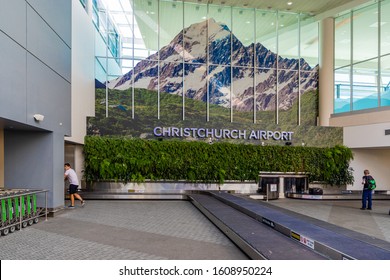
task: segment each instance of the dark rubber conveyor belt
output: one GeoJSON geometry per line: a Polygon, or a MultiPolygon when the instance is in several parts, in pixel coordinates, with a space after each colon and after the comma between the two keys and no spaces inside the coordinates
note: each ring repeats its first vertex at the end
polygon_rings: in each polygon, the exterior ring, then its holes
{"type": "Polygon", "coordinates": [[[224,192],[209,192],[209,195],[213,197],[256,220],[264,224],[268,225],[271,230],[275,233],[281,233],[290,238],[299,241],[304,247],[307,246],[319,253],[331,259],[347,259],[370,260],[390,260],[390,251],[386,249],[368,243],[319,226],[309,222],[287,214],[272,208],[247,199],[224,192]]]}
{"type": "Polygon", "coordinates": [[[296,241],[289,238],[252,218],[238,210],[207,194],[190,194],[191,202],[210,219],[250,257],[254,259],[285,260],[315,260],[328,259],[311,249],[302,245],[296,241]]]}

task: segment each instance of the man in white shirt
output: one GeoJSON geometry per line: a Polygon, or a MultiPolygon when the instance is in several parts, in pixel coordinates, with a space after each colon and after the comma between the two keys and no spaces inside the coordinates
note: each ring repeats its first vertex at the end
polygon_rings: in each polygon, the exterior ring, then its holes
{"type": "Polygon", "coordinates": [[[81,203],[82,208],[85,204],[85,202],[82,198],[77,192],[79,184],[78,178],[76,173],[71,167],[69,163],[65,163],[64,166],[65,171],[64,176],[64,180],[68,179],[70,186],[69,184],[69,189],[71,204],[69,207],[70,208],[74,208],[74,199],[75,197],[82,202],[81,203]]]}

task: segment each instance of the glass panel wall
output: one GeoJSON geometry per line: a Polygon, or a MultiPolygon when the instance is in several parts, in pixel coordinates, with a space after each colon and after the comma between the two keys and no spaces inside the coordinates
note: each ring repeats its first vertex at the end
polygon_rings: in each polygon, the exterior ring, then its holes
{"type": "Polygon", "coordinates": [[[352,63],[358,62],[378,57],[378,5],[373,5],[353,12],[353,59],[352,63]],[[362,38],[362,34],[364,34],[364,39],[362,38]]]}
{"type": "Polygon", "coordinates": [[[350,65],[351,61],[351,14],[349,13],[339,17],[335,19],[335,58],[335,69],[346,66],[346,65],[350,65]]]}
{"type": "Polygon", "coordinates": [[[123,12],[115,3],[101,7],[97,12],[97,26],[103,33],[107,40],[97,39],[106,43],[106,48],[99,47],[101,43],[96,43],[96,75],[103,88],[107,86],[108,99],[101,93],[109,114],[116,112],[113,108],[119,106],[121,115],[125,111],[130,114],[130,119],[138,119],[146,122],[147,119],[160,120],[170,125],[178,124],[181,120],[200,122],[208,121],[218,123],[235,122],[239,123],[288,124],[296,125],[300,123],[300,104],[301,94],[317,92],[318,68],[318,24],[306,15],[266,10],[261,10],[195,2],[186,2],[170,0],[129,0],[122,3],[123,12]],[[116,54],[109,50],[116,48],[121,49],[116,54]],[[127,96],[128,101],[120,101],[127,96]],[[278,118],[280,112],[283,116],[278,118]]]}
{"type": "Polygon", "coordinates": [[[240,66],[253,67],[253,56],[255,35],[255,25],[254,27],[255,17],[254,19],[255,14],[253,9],[233,8],[233,19],[232,26],[233,24],[232,37],[233,41],[232,43],[233,47],[232,52],[233,56],[232,58],[234,66],[240,66]]]}
{"type": "Polygon", "coordinates": [[[134,19],[134,24],[137,24],[138,29],[133,26],[134,35],[132,39],[134,46],[134,50],[146,50],[148,53],[147,58],[151,55],[156,53],[159,49],[159,31],[158,18],[159,0],[133,0],[134,18],[131,22],[132,25],[134,19]]]}
{"type": "Polygon", "coordinates": [[[380,15],[381,21],[380,19],[381,25],[380,23],[381,37],[380,43],[381,45],[381,55],[390,53],[390,22],[388,18],[390,14],[390,1],[382,1],[384,2],[380,2],[380,11],[381,11],[380,15]]]}
{"type": "Polygon", "coordinates": [[[377,84],[378,78],[377,74],[378,72],[376,68],[378,64],[378,60],[374,59],[353,65],[352,88],[352,97],[353,99],[352,110],[359,110],[373,108],[378,107],[378,86],[377,84]]]}
{"type": "Polygon", "coordinates": [[[381,106],[390,106],[390,55],[386,55],[386,56],[381,57],[381,70],[380,89],[381,106]]]}
{"type": "Polygon", "coordinates": [[[318,60],[319,56],[318,54],[319,48],[319,40],[318,36],[319,32],[318,30],[319,26],[318,27],[318,22],[313,22],[313,18],[305,18],[303,15],[300,22],[301,26],[300,37],[300,57],[304,59],[307,64],[301,63],[300,68],[302,70],[309,70],[309,69],[317,66],[319,62],[318,60]]]}
{"type": "Polygon", "coordinates": [[[390,106],[388,87],[390,81],[389,76],[390,70],[389,66],[390,44],[390,26],[387,18],[390,11],[390,0],[378,2],[350,12],[335,19],[335,93],[334,112],[337,113],[377,108],[381,106],[390,106]],[[360,36],[364,33],[364,37],[360,36]]]}
{"type": "Polygon", "coordinates": [[[299,87],[298,89],[299,82],[298,75],[299,71],[278,70],[278,100],[279,122],[281,124],[298,125],[298,113],[299,115],[298,104],[299,104],[298,97],[299,87]]]}
{"type": "Polygon", "coordinates": [[[256,83],[256,92],[255,96],[256,108],[256,123],[263,124],[276,123],[276,89],[277,77],[275,69],[256,69],[256,77],[255,75],[256,83]]]}
{"type": "Polygon", "coordinates": [[[340,113],[347,112],[351,111],[351,67],[343,67],[345,68],[340,68],[335,71],[335,87],[334,91],[335,95],[334,104],[334,113],[340,113]]]}
{"type": "Polygon", "coordinates": [[[298,25],[299,16],[295,14],[283,13],[278,13],[278,52],[279,56],[278,63],[278,68],[283,69],[298,70],[299,46],[299,23],[298,25]]]}
{"type": "Polygon", "coordinates": [[[234,122],[243,123],[253,123],[254,113],[254,83],[254,68],[234,67],[232,68],[233,74],[233,87],[232,98],[233,120],[234,122]]]}
{"type": "Polygon", "coordinates": [[[256,103],[255,119],[256,123],[263,124],[272,123],[276,123],[276,89],[277,77],[276,73],[277,61],[277,43],[278,39],[277,32],[277,12],[271,11],[266,11],[256,10],[256,21],[255,28],[256,32],[255,59],[256,74],[255,77],[255,105],[256,103]]]}
{"type": "Polygon", "coordinates": [[[198,123],[203,123],[207,121],[207,68],[205,64],[194,64],[186,63],[185,66],[184,89],[185,103],[184,111],[185,115],[184,119],[198,123]]]}
{"type": "Polygon", "coordinates": [[[208,59],[210,64],[223,65],[231,65],[232,40],[231,42],[232,18],[232,7],[222,6],[209,5],[209,11],[208,18],[209,16],[208,29],[208,46],[209,50],[208,54],[209,58],[208,59]]]}
{"type": "Polygon", "coordinates": [[[176,122],[182,119],[183,109],[182,88],[183,90],[183,63],[167,62],[160,62],[159,84],[160,100],[160,119],[164,120],[168,120],[176,122]]]}
{"type": "Polygon", "coordinates": [[[210,108],[209,106],[209,120],[217,122],[222,124],[227,121],[231,121],[231,67],[213,65],[209,67],[209,82],[208,87],[210,108]]]}

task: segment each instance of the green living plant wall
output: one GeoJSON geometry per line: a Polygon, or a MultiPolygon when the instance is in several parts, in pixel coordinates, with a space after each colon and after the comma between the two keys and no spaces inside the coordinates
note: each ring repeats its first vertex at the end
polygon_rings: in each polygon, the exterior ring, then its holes
{"type": "Polygon", "coordinates": [[[351,150],[343,146],[338,146],[327,148],[292,146],[266,146],[247,144],[238,144],[222,142],[210,144],[199,141],[189,141],[131,139],[122,137],[109,137],[87,136],[85,140],[84,152],[85,156],[85,179],[89,182],[106,180],[142,182],[146,179],[153,180],[185,180],[193,182],[210,182],[223,183],[227,180],[244,181],[257,181],[259,171],[300,172],[309,172],[309,181],[322,181],[330,184],[340,185],[353,183],[352,169],[348,166],[353,156],[351,150]]]}

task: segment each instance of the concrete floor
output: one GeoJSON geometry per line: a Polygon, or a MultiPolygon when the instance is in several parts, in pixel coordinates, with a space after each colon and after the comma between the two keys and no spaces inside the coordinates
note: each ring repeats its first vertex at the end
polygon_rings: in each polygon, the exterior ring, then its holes
{"type": "MultiPolygon", "coordinates": [[[[0,237],[0,259],[4,260],[41,259],[64,260],[122,260],[135,259],[139,260],[178,259],[187,260],[228,259],[232,260],[249,259],[231,241],[188,201],[166,200],[162,201],[156,200],[139,201],[135,200],[88,200],[86,206],[82,209],[78,203],[76,209],[67,209],[61,214],[44,221],[43,217],[39,223],[8,235],[0,237]]],[[[348,235],[358,234],[383,247],[390,248],[390,200],[373,200],[373,210],[360,210],[360,201],[333,201],[305,200],[281,198],[264,203],[271,207],[317,224],[332,225],[339,231],[344,229],[348,235]]]]}
{"type": "Polygon", "coordinates": [[[123,201],[89,200],[83,208],[76,202],[76,209],[67,209],[61,214],[44,221],[43,217],[39,223],[0,238],[0,259],[5,260],[38,259],[65,260],[140,260],[179,259],[184,260],[193,259],[249,259],[246,255],[238,248],[218,229],[188,201],[141,201],[129,200],[123,201]]]}

